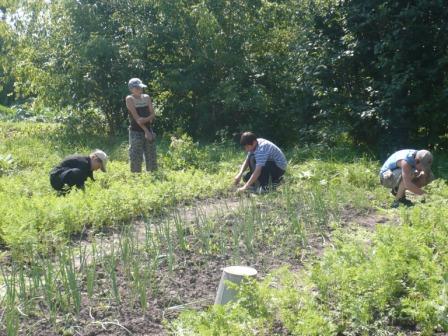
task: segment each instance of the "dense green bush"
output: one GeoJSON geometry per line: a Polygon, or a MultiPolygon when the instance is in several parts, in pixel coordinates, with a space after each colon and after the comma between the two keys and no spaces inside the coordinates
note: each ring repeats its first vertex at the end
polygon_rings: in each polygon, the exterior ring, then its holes
{"type": "Polygon", "coordinates": [[[318,300],[331,308],[334,321],[344,330],[354,332],[361,330],[370,334],[379,329],[387,330],[390,325],[397,325],[407,328],[418,328],[427,336],[438,330],[446,331],[448,327],[446,316],[447,302],[445,297],[446,285],[445,275],[447,271],[446,254],[446,207],[442,207],[439,211],[432,211],[431,207],[422,207],[402,212],[402,226],[380,226],[371,242],[362,237],[341,240],[336,249],[327,253],[322,262],[312,270],[312,278],[318,289],[318,300]]]}
{"type": "Polygon", "coordinates": [[[417,143],[421,146],[447,147],[445,136],[448,120],[446,110],[447,95],[445,94],[447,87],[446,49],[448,44],[446,20],[448,10],[443,1],[375,1],[353,0],[342,2],[328,2],[328,11],[314,15],[316,37],[324,41],[320,47],[321,71],[317,72],[316,91],[321,95],[317,102],[321,109],[324,123],[331,125],[344,125],[354,139],[378,147],[379,155],[384,156],[397,148],[413,146],[417,143]]]}
{"type": "Polygon", "coordinates": [[[177,170],[186,169],[191,167],[196,168],[203,167],[208,164],[206,157],[206,152],[199,150],[199,143],[194,143],[192,138],[185,133],[179,137],[173,136],[170,139],[169,151],[167,153],[165,163],[170,167],[177,170]]]}
{"type": "Polygon", "coordinates": [[[295,0],[273,1],[252,0],[243,2],[199,0],[187,2],[179,0],[167,2],[150,0],[131,2],[82,0],[78,1],[8,1],[3,10],[11,14],[18,10],[30,14],[17,17],[14,27],[0,19],[0,41],[4,47],[0,53],[1,73],[8,84],[3,93],[11,94],[12,84],[17,98],[35,97],[34,106],[58,108],[71,106],[73,115],[65,120],[69,123],[76,119],[84,127],[91,123],[91,118],[84,118],[86,109],[97,109],[96,121],[113,133],[122,130],[127,121],[124,99],[127,93],[126,81],[131,77],[140,77],[147,83],[159,114],[158,127],[169,132],[181,127],[196,139],[215,137],[217,131],[226,128],[233,133],[249,128],[279,143],[315,142],[334,143],[341,134],[347,134],[358,143],[367,144],[383,157],[398,147],[418,146],[446,148],[447,110],[447,7],[443,1],[418,0],[380,1],[295,0]]]}

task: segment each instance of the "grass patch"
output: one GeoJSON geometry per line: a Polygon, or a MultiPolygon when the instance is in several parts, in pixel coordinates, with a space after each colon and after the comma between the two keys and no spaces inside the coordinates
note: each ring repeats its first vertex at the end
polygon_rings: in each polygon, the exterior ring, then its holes
{"type": "Polygon", "coordinates": [[[0,117],[2,118],[7,117],[13,115],[14,111],[10,108],[0,104],[0,117]]]}
{"type": "Polygon", "coordinates": [[[188,137],[184,137],[182,147],[170,147],[165,143],[161,143],[159,154],[160,169],[157,173],[130,174],[127,162],[127,145],[125,137],[106,138],[95,135],[88,137],[79,137],[64,135],[59,125],[51,124],[21,123],[1,123],[0,162],[0,215],[3,220],[0,224],[0,238],[8,247],[20,247],[57,241],[61,238],[80,231],[85,227],[97,227],[120,224],[138,216],[158,213],[167,207],[192,199],[210,197],[227,191],[232,172],[231,168],[237,156],[233,149],[223,149],[216,155],[217,148],[212,146],[199,149],[188,137]],[[67,154],[80,153],[87,154],[95,148],[103,148],[110,156],[111,160],[108,174],[95,173],[96,182],[87,181],[86,193],[74,191],[66,197],[57,197],[50,187],[48,173],[67,154]],[[213,155],[215,160],[209,160],[209,155],[213,155]]]}
{"type": "MultiPolygon", "coordinates": [[[[277,192],[260,196],[241,197],[236,208],[230,210],[223,203],[214,215],[205,215],[199,207],[189,219],[183,219],[176,205],[218,196],[230,196],[232,178],[245,155],[228,144],[198,146],[187,136],[163,140],[158,147],[160,170],[154,174],[130,174],[127,162],[127,142],[126,135],[108,138],[97,135],[82,137],[65,132],[57,124],[21,123],[0,123],[0,201],[0,238],[9,248],[13,257],[2,263],[1,332],[11,335],[36,333],[36,327],[66,335],[96,327],[100,330],[110,326],[109,335],[119,335],[128,330],[137,334],[163,327],[175,335],[271,335],[276,334],[307,335],[391,335],[408,334],[414,331],[427,335],[447,331],[447,230],[446,226],[448,186],[441,178],[430,185],[426,203],[418,203],[414,209],[383,210],[392,200],[387,190],[379,186],[377,174],[380,163],[346,148],[333,155],[324,146],[296,148],[287,153],[290,163],[285,182],[277,192]],[[74,191],[64,198],[56,197],[49,184],[47,172],[67,154],[89,152],[95,148],[104,149],[111,157],[108,174],[95,173],[96,183],[88,182],[86,193],[74,191]],[[185,311],[175,320],[169,314],[215,291],[220,268],[230,264],[255,264],[261,274],[272,273],[261,281],[248,283],[240,288],[240,301],[224,306],[185,311]],[[353,210],[358,217],[375,209],[400,219],[400,224],[387,224],[373,231],[346,225],[343,214],[353,210]],[[72,234],[81,232],[90,227],[88,241],[75,242],[69,239],[72,234]],[[98,228],[112,226],[121,233],[105,237],[98,228]],[[127,226],[134,218],[143,222],[144,230],[127,226]],[[158,323],[134,324],[142,316],[158,323]],[[298,272],[278,267],[285,264],[302,269],[298,272]],[[130,323],[114,322],[128,315],[130,323]]],[[[446,171],[444,161],[436,154],[435,171],[442,176],[446,171]]]]}
{"type": "MultiPolygon", "coordinates": [[[[347,231],[339,226],[332,235],[332,244],[319,259],[306,263],[303,271],[293,272],[287,269],[281,269],[273,273],[261,282],[254,282],[240,289],[239,301],[222,307],[211,307],[207,310],[183,312],[180,317],[169,324],[172,335],[238,335],[231,330],[239,330],[246,325],[254,326],[248,335],[288,334],[293,335],[426,335],[444,334],[448,331],[447,260],[448,205],[446,199],[448,187],[445,181],[439,179],[429,186],[430,195],[424,204],[418,204],[413,208],[387,211],[400,219],[399,224],[389,224],[378,226],[375,231],[360,229],[347,231]]],[[[357,188],[369,186],[372,181],[343,172],[337,174],[332,164],[324,169],[326,176],[333,176],[339,186],[339,177],[344,177],[342,182],[350,181],[350,188],[344,192],[337,194],[342,202],[357,194],[357,188]]],[[[380,205],[382,192],[373,186],[368,189],[372,196],[376,194],[379,198],[371,201],[380,205]]],[[[330,193],[335,192],[329,182],[326,194],[329,207],[335,201],[330,193]]],[[[306,179],[315,179],[317,183],[321,177],[310,169],[310,173],[306,173],[306,179]]],[[[363,206],[364,200],[356,200],[356,206],[363,206]]],[[[319,217],[317,208],[313,213],[319,217]]],[[[286,222],[294,222],[289,217],[286,222]]],[[[309,168],[315,167],[312,161],[309,168]]]]}

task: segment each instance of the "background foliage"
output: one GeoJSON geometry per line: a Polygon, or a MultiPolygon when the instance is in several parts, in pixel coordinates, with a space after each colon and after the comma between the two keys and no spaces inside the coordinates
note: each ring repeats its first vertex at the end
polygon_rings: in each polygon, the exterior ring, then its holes
{"type": "Polygon", "coordinates": [[[4,4],[0,26],[0,74],[1,78],[0,103],[10,105],[13,98],[28,102],[34,110],[66,108],[57,115],[73,127],[107,128],[111,133],[126,128],[126,114],[123,99],[127,93],[126,82],[131,77],[140,77],[149,84],[149,92],[154,98],[159,115],[157,128],[168,131],[181,128],[195,138],[213,138],[218,131],[225,130],[228,134],[249,128],[284,145],[304,140],[333,142],[342,133],[347,134],[358,143],[365,143],[383,155],[397,147],[412,146],[446,147],[448,83],[447,27],[448,9],[442,0],[388,1],[285,0],[279,1],[253,0],[243,2],[230,0],[116,1],[21,1],[4,4]]]}

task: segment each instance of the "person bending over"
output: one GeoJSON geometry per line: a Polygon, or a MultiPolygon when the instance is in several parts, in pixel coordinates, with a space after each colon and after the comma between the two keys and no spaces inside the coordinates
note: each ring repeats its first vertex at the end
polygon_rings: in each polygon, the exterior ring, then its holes
{"type": "Polygon", "coordinates": [[[73,186],[75,186],[79,189],[85,190],[85,181],[90,177],[94,182],[93,171],[100,169],[105,173],[108,159],[106,153],[101,150],[97,149],[88,156],[72,155],[65,158],[55,167],[50,171],[50,184],[58,193],[58,195],[64,195],[70,191],[73,186]]]}
{"type": "Polygon", "coordinates": [[[396,197],[390,207],[395,208],[402,204],[406,206],[413,205],[411,201],[407,199],[405,194],[406,190],[418,195],[422,195],[425,193],[422,189],[425,185],[429,184],[434,178],[431,168],[433,157],[429,151],[425,150],[404,149],[393,153],[384,163],[380,170],[380,182],[383,186],[391,189],[391,193],[396,197]]]}
{"type": "Polygon", "coordinates": [[[258,138],[253,132],[244,132],[241,136],[240,143],[248,154],[238,173],[234,179],[235,185],[239,185],[242,177],[245,183],[242,187],[238,188],[238,192],[242,192],[246,190],[263,192],[267,191],[270,184],[274,187],[280,182],[285,172],[287,166],[287,162],[284,154],[275,144],[263,138],[258,138]],[[248,167],[250,171],[242,176],[248,167]]]}

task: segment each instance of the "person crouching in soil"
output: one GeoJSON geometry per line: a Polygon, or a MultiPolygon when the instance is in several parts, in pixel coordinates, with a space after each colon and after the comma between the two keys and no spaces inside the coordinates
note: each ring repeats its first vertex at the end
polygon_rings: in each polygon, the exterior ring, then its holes
{"type": "Polygon", "coordinates": [[[429,151],[425,150],[404,149],[396,152],[387,159],[380,170],[380,182],[383,186],[391,189],[391,192],[395,197],[391,207],[396,209],[401,204],[407,206],[413,206],[412,202],[406,198],[405,192],[408,190],[413,193],[419,195],[425,194],[422,188],[431,182],[434,178],[431,168],[433,157],[429,151]]]}
{"type": "Polygon", "coordinates": [[[65,158],[55,167],[50,172],[50,184],[58,193],[58,195],[66,195],[71,189],[75,185],[78,189],[85,190],[85,181],[89,178],[94,181],[93,175],[93,171],[100,169],[104,172],[106,172],[106,167],[108,160],[106,153],[101,150],[97,149],[88,156],[72,155],[65,158]]]}
{"type": "Polygon", "coordinates": [[[238,186],[242,177],[245,183],[242,187],[238,188],[237,192],[250,191],[255,191],[261,193],[268,191],[270,186],[275,188],[281,181],[285,172],[287,165],[286,157],[280,149],[274,143],[262,138],[258,138],[253,132],[244,132],[241,136],[240,143],[248,154],[238,173],[234,179],[234,183],[238,186]],[[249,168],[249,172],[242,176],[247,168],[249,168]]]}

